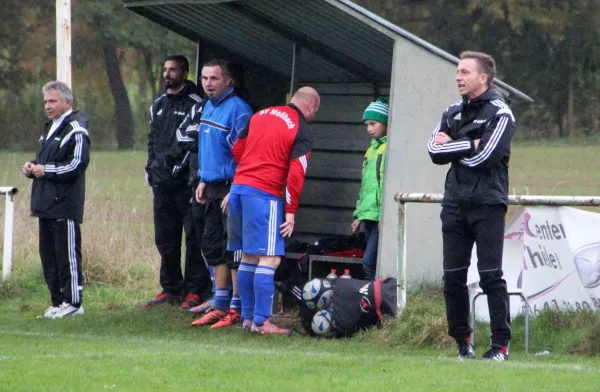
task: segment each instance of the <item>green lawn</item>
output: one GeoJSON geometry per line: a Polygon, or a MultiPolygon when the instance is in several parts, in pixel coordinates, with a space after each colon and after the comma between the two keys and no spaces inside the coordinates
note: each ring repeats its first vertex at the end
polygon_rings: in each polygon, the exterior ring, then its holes
{"type": "MultiPolygon", "coordinates": [[[[87,184],[86,221],[82,227],[86,279],[95,283],[86,285],[83,317],[62,320],[36,320],[48,305],[48,295],[42,278],[37,251],[37,221],[28,216],[30,182],[19,173],[22,163],[34,155],[30,153],[0,153],[0,183],[18,187],[14,229],[13,276],[0,285],[0,391],[75,391],[118,390],[141,391],[202,390],[286,391],[297,390],[349,390],[441,390],[572,391],[597,390],[600,374],[600,358],[563,355],[580,336],[575,328],[561,327],[551,336],[552,327],[536,334],[536,320],[532,322],[532,353],[550,348],[551,355],[524,354],[522,347],[522,326],[515,322],[515,346],[509,363],[489,363],[480,361],[458,362],[454,348],[433,349],[422,324],[417,323],[396,336],[389,331],[372,331],[349,340],[317,340],[296,334],[291,338],[248,336],[237,328],[223,330],[195,329],[189,326],[192,319],[189,314],[176,308],[144,309],[139,305],[157,290],[158,258],[153,239],[151,192],[143,177],[145,152],[102,152],[93,154],[87,184]],[[404,338],[411,334],[425,336],[416,340],[424,342],[417,349],[404,338]]],[[[511,186],[518,194],[599,195],[600,174],[596,169],[600,160],[600,146],[550,143],[514,147],[511,163],[511,186]]],[[[432,313],[423,316],[439,336],[445,329],[437,320],[444,316],[439,303],[432,313]]],[[[478,337],[478,355],[485,350],[483,337],[478,337]]]]}
{"type": "MultiPolygon", "coordinates": [[[[93,391],[106,389],[136,391],[205,390],[266,391],[317,390],[361,391],[368,390],[501,390],[505,391],[596,390],[600,372],[600,359],[558,355],[538,356],[515,352],[508,363],[493,363],[478,361],[458,362],[454,349],[410,349],[382,343],[367,344],[362,340],[318,340],[295,333],[291,338],[248,335],[238,328],[219,330],[189,327],[192,318],[187,312],[174,308],[143,309],[140,305],[143,295],[93,287],[86,291],[85,315],[64,320],[40,320],[35,317],[46,308],[46,298],[40,293],[27,298],[4,300],[0,302],[1,319],[0,324],[0,391],[93,391]]],[[[485,348],[482,344],[477,350],[480,355],[485,348]]]]}

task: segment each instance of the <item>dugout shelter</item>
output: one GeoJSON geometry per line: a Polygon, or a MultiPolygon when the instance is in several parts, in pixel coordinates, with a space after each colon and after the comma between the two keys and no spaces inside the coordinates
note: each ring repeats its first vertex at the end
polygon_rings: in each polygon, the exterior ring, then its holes
{"type": "MultiPolygon", "coordinates": [[[[123,0],[127,8],[197,43],[197,65],[218,56],[240,62],[244,68],[249,101],[255,109],[284,103],[289,93],[304,85],[314,86],[322,96],[321,108],[312,125],[315,143],[297,216],[293,238],[310,241],[325,237],[350,235],[352,216],[359,190],[363,157],[370,140],[361,121],[364,109],[377,95],[389,96],[390,107],[378,267],[377,276],[397,276],[398,236],[398,207],[393,194],[400,192],[442,193],[447,167],[433,166],[427,152],[426,144],[444,109],[460,99],[454,80],[458,58],[438,48],[348,0],[123,0]]],[[[436,281],[441,278],[440,205],[410,204],[406,219],[406,260],[408,282],[436,281]]],[[[512,102],[532,102],[531,98],[500,80],[496,80],[495,85],[512,102]]]]}

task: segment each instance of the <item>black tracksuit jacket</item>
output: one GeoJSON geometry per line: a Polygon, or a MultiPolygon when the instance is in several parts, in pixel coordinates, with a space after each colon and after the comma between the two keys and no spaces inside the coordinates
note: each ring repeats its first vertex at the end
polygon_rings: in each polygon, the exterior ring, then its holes
{"type": "Polygon", "coordinates": [[[185,86],[176,94],[165,93],[154,102],[150,109],[151,118],[148,139],[148,159],[145,168],[150,186],[166,191],[179,190],[184,188],[188,185],[189,173],[189,167],[186,163],[189,158],[188,152],[177,146],[176,131],[194,105],[202,101],[198,87],[192,81],[186,81],[185,86]]]}
{"type": "Polygon", "coordinates": [[[462,101],[447,108],[443,115],[428,144],[428,150],[433,163],[441,165],[451,163],[446,179],[443,206],[454,206],[470,204],[508,204],[508,166],[510,155],[510,143],[516,128],[514,117],[500,92],[492,87],[479,96],[469,101],[465,96],[462,101]],[[448,134],[453,140],[442,145],[434,144],[435,136],[441,132],[448,134]],[[479,147],[475,148],[474,143],[475,139],[480,139],[479,147]]]}
{"type": "Polygon", "coordinates": [[[52,125],[52,121],[48,121],[45,126],[43,135],[40,139],[40,143],[35,159],[32,163],[45,165],[44,175],[40,178],[33,178],[31,204],[31,214],[36,217],[51,219],[72,219],[79,223],[83,222],[85,194],[85,172],[90,160],[90,142],[88,132],[88,120],[80,111],[74,111],[64,119],[58,129],[46,141],[48,132],[52,125]]]}

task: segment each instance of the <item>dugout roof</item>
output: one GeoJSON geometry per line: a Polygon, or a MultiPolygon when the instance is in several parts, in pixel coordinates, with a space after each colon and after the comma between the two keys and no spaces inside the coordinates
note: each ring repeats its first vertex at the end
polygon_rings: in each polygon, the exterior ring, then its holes
{"type": "MultiPolygon", "coordinates": [[[[285,77],[291,77],[295,43],[301,47],[298,77],[299,81],[348,83],[357,82],[367,82],[375,85],[388,86],[392,75],[394,44],[396,40],[405,39],[435,54],[440,61],[458,63],[458,58],[438,48],[348,0],[123,0],[127,8],[169,29],[195,41],[201,40],[269,69],[285,77]]],[[[496,80],[496,86],[512,100],[532,102],[530,97],[500,80],[496,80]]]]}

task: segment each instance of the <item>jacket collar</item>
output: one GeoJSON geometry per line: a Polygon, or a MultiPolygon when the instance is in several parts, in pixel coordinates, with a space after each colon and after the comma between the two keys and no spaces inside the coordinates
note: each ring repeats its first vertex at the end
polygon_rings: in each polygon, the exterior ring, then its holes
{"type": "Polygon", "coordinates": [[[303,120],[306,122],[306,119],[303,113],[302,112],[295,104],[291,103],[287,105],[294,109],[299,115],[302,119],[303,120]]]}
{"type": "Polygon", "coordinates": [[[67,118],[71,116],[74,112],[72,108],[71,108],[57,119],[50,119],[46,121],[45,126],[47,130],[51,128],[54,123],[56,123],[59,128],[67,118]]]}
{"type": "Polygon", "coordinates": [[[379,138],[372,138],[371,140],[371,144],[374,148],[378,148],[381,145],[385,143],[386,143],[387,137],[387,135],[379,138]]]}
{"type": "Polygon", "coordinates": [[[230,87],[229,89],[225,91],[222,95],[214,98],[209,98],[212,103],[214,107],[216,107],[223,103],[226,100],[234,96],[235,94],[234,88],[230,87]]]}
{"type": "Polygon", "coordinates": [[[185,80],[183,87],[178,91],[175,93],[169,93],[168,90],[165,90],[165,95],[170,98],[180,98],[188,95],[195,92],[197,89],[196,85],[192,82],[188,80],[185,80]]]}
{"type": "Polygon", "coordinates": [[[482,102],[486,102],[494,100],[500,100],[504,101],[504,98],[500,92],[496,88],[492,86],[478,96],[474,98],[469,100],[465,95],[463,98],[463,104],[476,105],[482,102]]]}
{"type": "Polygon", "coordinates": [[[59,126],[73,111],[74,110],[70,109],[67,111],[60,117],[58,119],[52,120],[54,123],[58,123],[59,126]]]}

